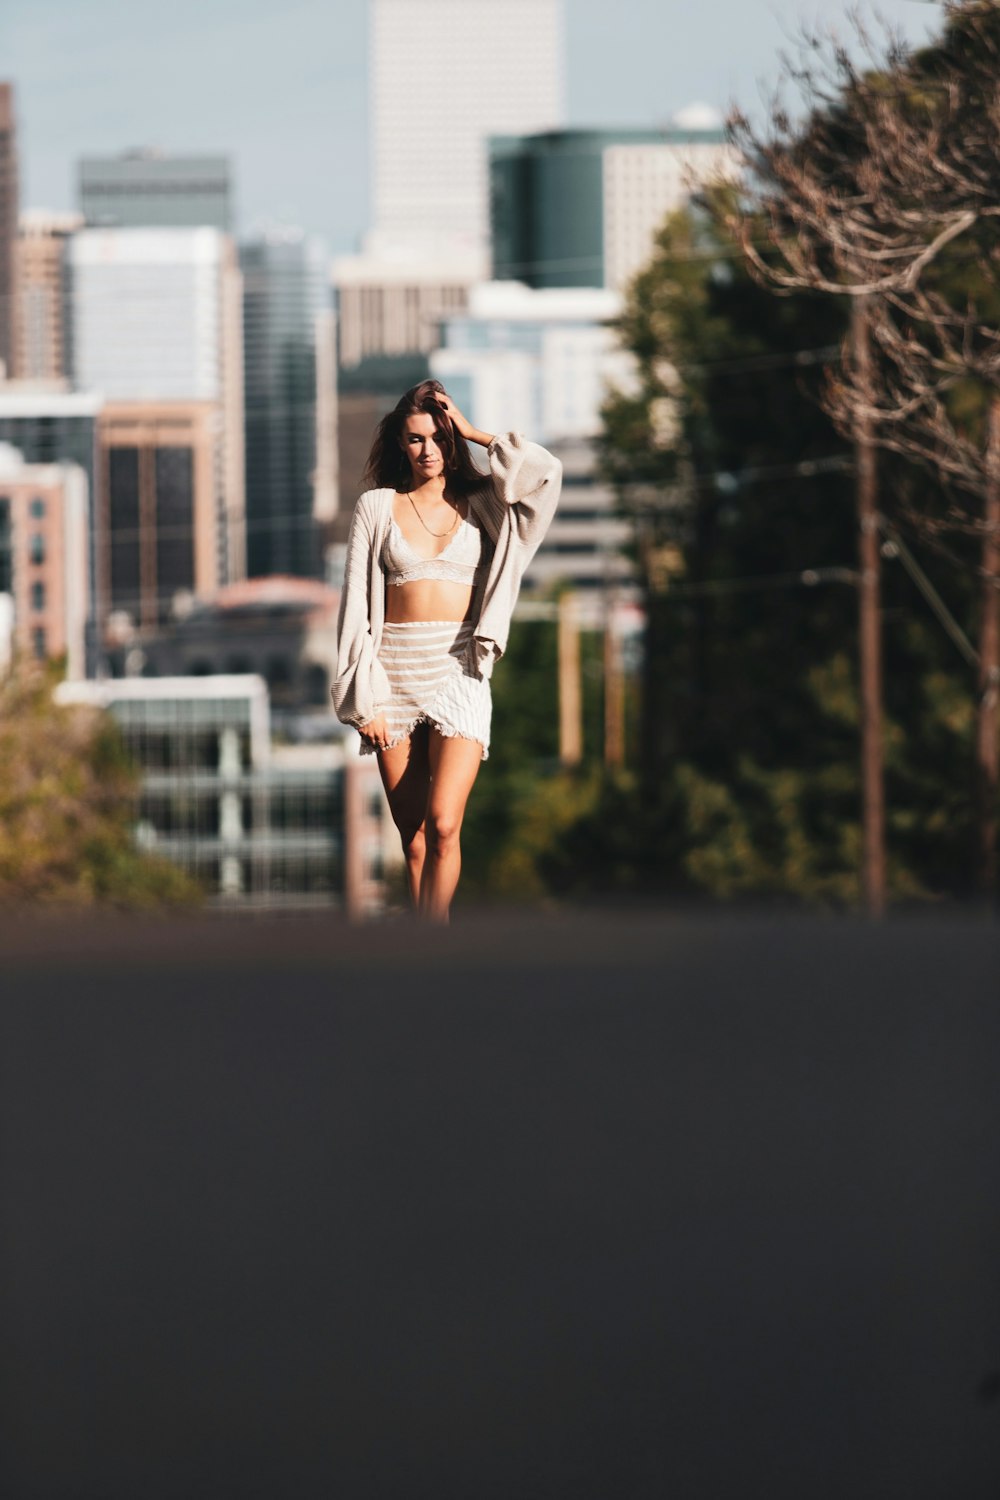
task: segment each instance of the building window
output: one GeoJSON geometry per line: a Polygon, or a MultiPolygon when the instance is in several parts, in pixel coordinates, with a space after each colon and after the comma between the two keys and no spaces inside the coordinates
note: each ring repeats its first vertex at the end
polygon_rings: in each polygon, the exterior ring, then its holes
{"type": "Polygon", "coordinates": [[[37,581],[31,584],[31,607],[33,611],[37,612],[45,610],[45,586],[43,582],[37,581]]]}
{"type": "Polygon", "coordinates": [[[30,516],[34,519],[41,519],[45,516],[46,510],[45,500],[40,497],[36,497],[31,501],[30,508],[30,516]]]}
{"type": "Polygon", "coordinates": [[[47,655],[47,641],[45,628],[38,628],[32,630],[32,646],[34,655],[37,660],[45,660],[47,655]]]}
{"type": "Polygon", "coordinates": [[[0,497],[0,593],[12,593],[12,564],[10,512],[10,500],[6,497],[0,497]]]}
{"type": "Polygon", "coordinates": [[[192,448],[183,446],[162,446],[155,449],[156,521],[156,571],[160,618],[166,618],[174,595],[179,591],[192,589],[195,581],[194,555],[194,456],[192,448]]]}
{"type": "Polygon", "coordinates": [[[139,450],[134,447],[113,447],[108,450],[108,510],[110,537],[111,608],[127,610],[133,618],[140,618],[139,513],[139,450]]]}
{"type": "Polygon", "coordinates": [[[42,534],[36,532],[31,535],[29,547],[30,562],[39,565],[44,563],[46,554],[45,547],[45,539],[42,534]]]}

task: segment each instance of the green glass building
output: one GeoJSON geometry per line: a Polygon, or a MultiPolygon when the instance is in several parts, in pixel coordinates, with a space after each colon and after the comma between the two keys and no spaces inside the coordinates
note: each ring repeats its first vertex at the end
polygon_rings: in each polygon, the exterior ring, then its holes
{"type": "Polygon", "coordinates": [[[725,144],[723,131],[674,129],[568,130],[521,136],[497,136],[490,139],[490,196],[494,280],[519,280],[534,288],[606,286],[609,281],[606,260],[606,152],[613,147],[665,147],[677,153],[708,147],[716,154],[725,144]]]}

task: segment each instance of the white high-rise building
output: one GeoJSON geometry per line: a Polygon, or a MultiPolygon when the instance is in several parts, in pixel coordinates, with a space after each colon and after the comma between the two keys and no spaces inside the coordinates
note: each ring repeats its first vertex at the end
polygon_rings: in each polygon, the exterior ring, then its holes
{"type": "Polygon", "coordinates": [[[86,229],[71,237],[69,253],[73,318],[73,371],[76,387],[101,391],[108,400],[222,400],[230,362],[241,369],[241,350],[231,348],[242,327],[241,282],[234,247],[228,236],[213,228],[170,228],[86,229]]]}
{"type": "Polygon", "coordinates": [[[371,250],[402,244],[482,255],[489,243],[488,136],[495,134],[524,134],[558,128],[564,119],[563,0],[371,0],[371,82],[374,183],[374,233],[371,250]]]}
{"type": "MultiPolygon", "coordinates": [[[[226,233],[211,227],[85,229],[72,236],[67,249],[72,312],[72,374],[76,388],[100,393],[114,408],[114,420],[104,433],[109,447],[169,449],[171,423],[176,415],[176,448],[207,453],[198,469],[206,475],[198,493],[212,493],[218,534],[206,574],[212,585],[244,576],[246,560],[242,278],[233,241],[226,233]]],[[[207,502],[192,501],[204,532],[207,502]]],[[[206,585],[205,569],[194,568],[199,589],[206,585]]],[[[109,519],[111,543],[116,523],[109,519]]]]}

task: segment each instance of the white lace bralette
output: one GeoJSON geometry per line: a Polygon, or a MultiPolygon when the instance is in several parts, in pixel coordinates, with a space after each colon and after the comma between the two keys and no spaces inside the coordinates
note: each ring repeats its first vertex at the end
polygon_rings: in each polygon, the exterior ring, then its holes
{"type": "Polygon", "coordinates": [[[407,541],[393,517],[383,547],[382,560],[388,585],[397,585],[419,580],[447,581],[472,586],[480,580],[483,549],[483,538],[480,528],[465,518],[460,520],[453,538],[437,557],[422,558],[407,541]]]}

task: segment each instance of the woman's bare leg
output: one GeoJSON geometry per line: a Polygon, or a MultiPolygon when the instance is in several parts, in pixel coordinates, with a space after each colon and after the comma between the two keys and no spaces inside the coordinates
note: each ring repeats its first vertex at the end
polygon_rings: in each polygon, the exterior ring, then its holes
{"type": "Polygon", "coordinates": [[[426,806],[426,857],[423,867],[419,908],[424,918],[441,923],[448,922],[450,904],[458,882],[461,866],[459,837],[467,801],[482,761],[482,748],[478,742],[456,737],[446,737],[431,729],[429,736],[430,793],[426,806]]]}
{"type": "Polygon", "coordinates": [[[427,725],[418,724],[411,735],[392,748],[377,753],[379,768],[393,820],[399,832],[406,864],[408,885],[413,909],[418,909],[426,853],[425,816],[428,804],[430,780],[427,725]]]}

